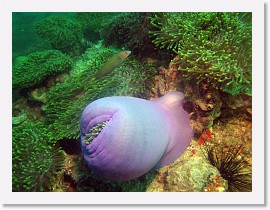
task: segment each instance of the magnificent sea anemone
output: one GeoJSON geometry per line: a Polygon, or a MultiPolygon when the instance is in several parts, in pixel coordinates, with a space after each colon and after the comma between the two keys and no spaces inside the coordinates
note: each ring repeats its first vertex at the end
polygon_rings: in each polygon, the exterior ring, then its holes
{"type": "Polygon", "coordinates": [[[183,108],[184,95],[179,92],[171,92],[166,95],[158,99],[151,101],[138,98],[123,96],[106,97],[97,100],[89,104],[84,110],[81,117],[81,146],[84,158],[89,167],[97,174],[108,179],[115,180],[128,180],[136,178],[144,174],[153,168],[159,168],[168,165],[178,158],[187,148],[193,135],[192,129],[189,123],[189,115],[183,108]]]}

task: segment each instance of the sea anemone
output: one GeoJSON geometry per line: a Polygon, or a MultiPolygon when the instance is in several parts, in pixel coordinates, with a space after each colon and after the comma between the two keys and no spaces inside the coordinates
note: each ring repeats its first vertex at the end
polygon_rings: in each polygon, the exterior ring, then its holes
{"type": "Polygon", "coordinates": [[[27,88],[32,87],[41,83],[47,76],[52,75],[58,74],[58,73],[70,70],[73,63],[73,60],[67,55],[57,50],[45,50],[38,52],[29,54],[20,64],[13,66],[12,73],[12,84],[13,88],[27,88]]]}
{"type": "Polygon", "coordinates": [[[51,128],[57,133],[60,139],[65,138],[75,139],[79,137],[79,122],[80,116],[85,106],[92,101],[103,97],[116,95],[129,96],[133,96],[148,99],[150,96],[156,70],[152,65],[136,61],[131,58],[127,58],[123,64],[111,72],[98,79],[95,79],[96,71],[109,59],[115,54],[119,52],[114,49],[102,48],[97,48],[94,46],[85,52],[81,59],[76,62],[73,69],[71,71],[71,76],[66,81],[51,88],[48,93],[48,100],[43,108],[45,115],[46,123],[51,124],[51,128]]]}
{"type": "Polygon", "coordinates": [[[83,38],[83,33],[82,28],[79,22],[66,16],[50,16],[48,17],[40,20],[34,23],[34,32],[41,38],[49,42],[53,48],[54,49],[62,51],[64,53],[70,54],[76,50],[82,47],[81,42],[83,38]]]}
{"type": "Polygon", "coordinates": [[[161,48],[166,48],[174,52],[179,56],[174,61],[178,68],[187,79],[195,79],[198,83],[203,80],[207,82],[217,89],[227,92],[233,95],[243,92],[251,96],[252,46],[252,32],[251,13],[204,12],[200,13],[165,13],[157,14],[151,18],[151,22],[158,30],[149,32],[155,37],[153,42],[161,48]]]}
{"type": "Polygon", "coordinates": [[[32,192],[51,191],[53,182],[55,180],[56,176],[61,169],[65,158],[64,154],[61,149],[57,147],[52,134],[48,130],[44,124],[40,122],[36,123],[31,123],[29,122],[22,125],[14,127],[12,131],[12,187],[13,191],[19,192],[24,191],[32,192]]]}
{"type": "Polygon", "coordinates": [[[80,124],[81,132],[81,145],[83,156],[89,167],[100,176],[104,177],[111,180],[119,180],[121,181],[134,179],[141,176],[149,171],[153,168],[160,168],[170,164],[178,158],[187,148],[193,136],[193,132],[189,122],[190,121],[188,113],[183,108],[184,94],[180,92],[172,91],[162,97],[151,101],[133,97],[119,96],[107,97],[99,99],[89,104],[84,110],[81,116],[80,124]]]}

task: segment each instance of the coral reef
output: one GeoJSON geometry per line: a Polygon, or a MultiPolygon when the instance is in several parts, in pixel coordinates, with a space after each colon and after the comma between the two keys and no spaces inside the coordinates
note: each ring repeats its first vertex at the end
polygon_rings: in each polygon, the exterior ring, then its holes
{"type": "Polygon", "coordinates": [[[190,114],[190,121],[192,125],[193,129],[196,134],[201,133],[204,129],[208,129],[212,127],[214,120],[220,116],[222,103],[221,98],[218,91],[210,85],[204,81],[202,81],[196,86],[192,85],[192,83],[187,84],[185,88],[186,100],[185,108],[190,114]]]}
{"type": "Polygon", "coordinates": [[[14,65],[12,71],[12,88],[27,88],[35,86],[41,83],[47,76],[52,75],[58,74],[58,73],[70,70],[73,62],[69,56],[64,54],[57,50],[47,50],[39,52],[33,53],[27,56],[27,58],[18,65],[14,65]]]}
{"type": "Polygon", "coordinates": [[[228,184],[226,180],[222,178],[219,174],[213,175],[215,174],[211,174],[209,178],[208,177],[209,183],[203,188],[203,192],[225,192],[228,188],[228,184]]]}
{"type": "Polygon", "coordinates": [[[184,107],[186,111],[190,114],[190,118],[193,129],[197,137],[202,133],[204,129],[208,129],[213,126],[214,122],[217,118],[240,117],[244,117],[251,120],[252,114],[252,97],[245,94],[240,94],[236,97],[228,93],[217,90],[205,81],[201,81],[198,85],[194,80],[186,80],[185,78],[178,69],[178,65],[174,64],[174,58],[170,63],[168,68],[160,67],[159,74],[155,78],[155,86],[154,84],[152,99],[155,99],[173,90],[180,91],[185,94],[185,102],[184,107]]]}
{"type": "Polygon", "coordinates": [[[55,179],[55,175],[62,169],[62,165],[64,161],[64,157],[63,153],[60,149],[56,147],[53,136],[42,122],[34,123],[29,122],[23,125],[13,127],[12,138],[12,159],[13,163],[12,170],[12,187],[13,191],[38,191],[36,192],[45,191],[51,191],[51,187],[55,179]]]}
{"type": "Polygon", "coordinates": [[[34,32],[40,37],[45,40],[49,42],[54,49],[59,50],[70,55],[75,54],[80,54],[83,50],[82,46],[83,32],[80,23],[73,19],[66,16],[60,15],[55,16],[50,16],[46,18],[39,20],[34,23],[34,32]]]}
{"type": "MultiPolygon", "coordinates": [[[[204,12],[200,13],[150,13],[146,12],[136,13],[115,13],[81,12],[79,13],[65,13],[63,17],[56,13],[33,14],[35,13],[20,14],[14,19],[13,36],[13,88],[12,97],[13,153],[12,185],[13,191],[102,192],[171,192],[176,191],[195,192],[250,192],[252,188],[252,120],[251,73],[251,13],[204,12]],[[94,101],[104,97],[121,96],[130,96],[150,100],[160,98],[171,91],[180,91],[185,95],[183,108],[189,113],[191,125],[196,134],[184,153],[171,164],[159,169],[154,168],[138,178],[128,181],[111,181],[98,176],[89,168],[81,154],[80,135],[80,117],[84,108],[94,101]],[[99,77],[95,77],[102,66],[114,55],[124,50],[130,50],[131,54],[121,65],[99,77]],[[20,40],[26,41],[22,46],[20,40]],[[26,25],[25,19],[29,20],[26,25]]],[[[100,124],[93,127],[92,133],[84,138],[84,143],[90,146],[99,134],[107,125],[100,124]]]]}
{"type": "Polygon", "coordinates": [[[251,33],[251,13],[237,13],[212,12],[208,13],[167,13],[157,14],[151,18],[151,22],[158,30],[149,32],[155,37],[154,43],[162,48],[166,47],[174,51],[178,56],[175,62],[183,75],[188,79],[196,79],[197,83],[204,80],[217,89],[222,90],[231,94],[236,95],[243,92],[251,96],[251,87],[252,53],[251,48],[252,44],[251,33]]]}
{"type": "Polygon", "coordinates": [[[223,118],[236,117],[244,117],[247,119],[252,120],[252,97],[249,96],[245,94],[240,94],[236,97],[233,97],[232,95],[225,93],[221,93],[220,96],[222,103],[223,104],[221,108],[221,116],[219,116],[223,118]]]}
{"type": "Polygon", "coordinates": [[[192,140],[188,148],[174,163],[159,170],[152,182],[147,189],[147,191],[171,191],[192,191],[215,192],[222,192],[226,191],[233,192],[250,192],[252,189],[252,171],[251,167],[252,161],[251,136],[251,122],[243,117],[239,118],[234,118],[222,119],[215,123],[211,130],[204,130],[198,140],[192,140]]]}
{"type": "Polygon", "coordinates": [[[46,116],[46,122],[51,125],[53,130],[57,131],[59,138],[73,138],[75,139],[79,137],[79,118],[84,107],[92,101],[103,97],[115,95],[123,95],[134,96],[144,98],[149,98],[153,81],[153,77],[156,73],[156,69],[149,64],[145,63],[141,63],[129,57],[120,67],[99,79],[95,79],[95,74],[102,64],[106,62],[113,54],[117,53],[117,51],[113,49],[103,48],[97,48],[94,46],[88,49],[76,63],[70,73],[70,77],[63,83],[52,87],[48,93],[48,101],[43,108],[46,116]],[[59,96],[61,96],[61,100],[59,100],[59,96]]]}
{"type": "Polygon", "coordinates": [[[161,67],[159,73],[155,78],[155,84],[152,99],[157,98],[165,94],[170,91],[181,91],[185,93],[185,98],[184,109],[190,114],[190,118],[191,124],[196,135],[199,135],[203,130],[211,127],[215,119],[220,116],[220,112],[222,104],[221,95],[220,97],[219,91],[212,87],[204,81],[201,81],[198,85],[194,85],[194,80],[186,80],[185,78],[177,68],[177,65],[174,64],[174,60],[173,59],[169,65],[168,69],[161,67]]]}
{"type": "Polygon", "coordinates": [[[13,127],[14,125],[18,125],[22,123],[27,120],[27,115],[26,114],[22,114],[17,116],[12,117],[12,123],[13,127]]]}
{"type": "Polygon", "coordinates": [[[173,60],[169,63],[168,68],[162,67],[164,66],[159,67],[159,71],[158,75],[155,76],[155,83],[154,83],[152,99],[155,99],[160,97],[166,94],[170,91],[179,91],[183,92],[185,91],[185,87],[187,84],[187,82],[183,76],[178,70],[177,68],[178,66],[172,63],[173,60]]]}
{"type": "Polygon", "coordinates": [[[19,96],[16,100],[13,101],[12,106],[12,126],[19,125],[30,122],[38,122],[43,120],[45,118],[44,117],[41,112],[41,110],[40,103],[36,104],[32,104],[26,97],[19,96]]]}
{"type": "MultiPolygon", "coordinates": [[[[63,169],[59,175],[58,179],[54,187],[54,191],[61,192],[75,192],[73,191],[80,192],[142,192],[146,191],[147,187],[152,181],[155,177],[156,172],[153,169],[146,174],[134,180],[126,181],[113,181],[107,180],[95,175],[91,169],[86,165],[84,161],[82,161],[81,157],[75,154],[66,154],[66,158],[63,169]]],[[[74,142],[74,140],[71,141],[74,142]]]]}

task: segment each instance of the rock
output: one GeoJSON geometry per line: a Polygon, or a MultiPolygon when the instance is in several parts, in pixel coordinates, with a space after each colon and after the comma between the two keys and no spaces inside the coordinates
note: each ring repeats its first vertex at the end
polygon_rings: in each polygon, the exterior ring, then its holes
{"type": "Polygon", "coordinates": [[[12,118],[12,125],[18,125],[22,123],[26,120],[27,120],[27,115],[25,114],[21,114],[21,115],[13,117],[12,118]]]}
{"type": "Polygon", "coordinates": [[[205,129],[212,127],[213,123],[213,122],[216,118],[220,116],[220,111],[222,104],[222,102],[220,96],[219,91],[212,87],[207,84],[207,83],[203,81],[196,85],[192,85],[191,83],[187,84],[186,89],[185,87],[186,100],[190,103],[188,104],[192,104],[193,109],[189,109],[189,112],[192,117],[191,119],[191,123],[195,132],[195,133],[199,134],[200,133],[205,129]]]}
{"type": "Polygon", "coordinates": [[[29,99],[33,101],[41,102],[45,104],[47,101],[47,96],[48,88],[44,87],[40,88],[37,88],[30,92],[29,95],[29,99]]]}
{"type": "Polygon", "coordinates": [[[245,115],[245,117],[251,121],[252,115],[252,96],[249,96],[245,94],[240,94],[236,96],[232,96],[232,95],[226,93],[222,93],[221,98],[222,98],[223,106],[221,107],[222,113],[221,113],[223,118],[241,116],[245,115]]]}
{"type": "Polygon", "coordinates": [[[22,63],[26,60],[27,60],[28,57],[26,56],[20,56],[16,57],[14,64],[16,65],[20,65],[22,63]]]}
{"type": "Polygon", "coordinates": [[[159,170],[159,172],[146,191],[151,192],[190,192],[213,191],[226,191],[227,181],[222,178],[219,172],[215,167],[211,165],[201,152],[197,142],[193,141],[185,153],[181,156],[172,164],[159,170]]]}

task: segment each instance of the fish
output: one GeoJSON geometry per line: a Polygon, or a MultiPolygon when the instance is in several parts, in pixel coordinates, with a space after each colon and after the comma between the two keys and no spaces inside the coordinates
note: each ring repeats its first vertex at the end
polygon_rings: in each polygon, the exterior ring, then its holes
{"type": "Polygon", "coordinates": [[[102,65],[100,69],[96,72],[95,77],[95,79],[98,79],[114,70],[114,69],[122,64],[124,60],[128,57],[131,52],[132,51],[122,51],[118,53],[113,55],[106,63],[102,65]]]}

